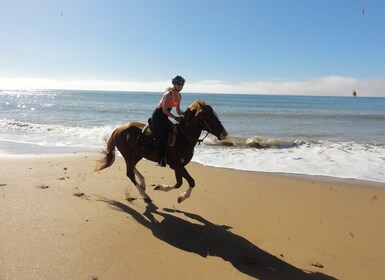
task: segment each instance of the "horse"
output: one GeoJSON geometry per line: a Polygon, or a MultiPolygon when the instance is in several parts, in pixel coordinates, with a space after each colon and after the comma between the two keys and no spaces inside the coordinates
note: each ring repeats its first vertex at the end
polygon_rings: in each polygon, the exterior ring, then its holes
{"type": "MultiPolygon", "coordinates": [[[[166,153],[167,163],[175,172],[176,183],[173,185],[156,185],[153,189],[166,192],[175,189],[179,189],[182,185],[184,177],[189,185],[188,189],[178,197],[178,203],[182,202],[191,196],[192,191],[195,186],[195,181],[188,172],[185,167],[192,159],[196,144],[201,141],[199,138],[203,130],[216,136],[218,140],[224,140],[228,135],[217,115],[210,105],[200,99],[192,103],[184,113],[184,115],[177,127],[175,143],[173,147],[168,147],[166,153]]],[[[114,162],[115,158],[115,148],[117,148],[125,160],[126,166],[126,175],[135,186],[147,205],[153,202],[146,192],[146,186],[145,179],[141,173],[137,170],[136,165],[142,158],[155,162],[158,160],[158,148],[155,146],[149,149],[143,149],[137,139],[141,134],[145,124],[139,122],[133,121],[120,126],[114,130],[107,141],[106,146],[102,153],[104,154],[103,158],[98,161],[95,171],[100,171],[111,166],[114,162]]]]}

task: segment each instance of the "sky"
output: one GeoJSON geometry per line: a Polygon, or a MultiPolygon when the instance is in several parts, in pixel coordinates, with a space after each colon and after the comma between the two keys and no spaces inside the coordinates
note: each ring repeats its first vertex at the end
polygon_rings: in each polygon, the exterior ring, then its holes
{"type": "Polygon", "coordinates": [[[96,90],[163,91],[174,75],[181,75],[186,78],[185,92],[216,93],[276,94],[325,95],[351,95],[354,89],[359,96],[374,96],[385,97],[385,1],[381,0],[177,0],[6,0],[0,0],[0,89],[91,89],[96,90]]]}

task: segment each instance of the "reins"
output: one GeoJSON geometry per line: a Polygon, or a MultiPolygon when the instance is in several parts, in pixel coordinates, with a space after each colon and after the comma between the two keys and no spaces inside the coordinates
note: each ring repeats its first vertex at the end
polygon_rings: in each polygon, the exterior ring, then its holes
{"type": "MultiPolygon", "coordinates": [[[[199,146],[201,144],[208,135],[211,132],[207,131],[206,130],[206,135],[201,139],[195,139],[190,136],[183,130],[181,125],[178,123],[180,130],[185,137],[191,141],[197,142],[199,146]]],[[[202,115],[200,122],[202,123],[202,121],[204,122],[209,129],[209,130],[213,131],[212,130],[204,118],[204,113],[206,112],[203,112],[202,115]]]]}
{"type": "Polygon", "coordinates": [[[201,144],[208,135],[209,133],[210,132],[206,131],[206,135],[201,139],[200,140],[198,136],[198,139],[195,139],[190,136],[184,131],[179,123],[178,122],[178,127],[179,125],[180,130],[185,137],[191,141],[197,142],[199,146],[201,144]]]}

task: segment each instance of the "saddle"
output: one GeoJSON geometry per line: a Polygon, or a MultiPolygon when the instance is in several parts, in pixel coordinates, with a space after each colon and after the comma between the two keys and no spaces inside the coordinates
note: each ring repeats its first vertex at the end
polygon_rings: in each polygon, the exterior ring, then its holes
{"type": "MultiPolygon", "coordinates": [[[[141,132],[137,138],[137,141],[140,147],[147,149],[145,150],[150,150],[156,146],[155,139],[152,132],[152,120],[150,117],[148,120],[148,124],[143,128],[141,132]]],[[[173,124],[168,127],[167,147],[174,147],[176,142],[177,128],[177,124],[173,124]]]]}

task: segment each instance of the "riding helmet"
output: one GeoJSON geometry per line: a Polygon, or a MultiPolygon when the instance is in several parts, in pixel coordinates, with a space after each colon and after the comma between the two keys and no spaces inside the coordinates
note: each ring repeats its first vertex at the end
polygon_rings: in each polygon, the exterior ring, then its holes
{"type": "Polygon", "coordinates": [[[173,85],[178,84],[183,84],[185,83],[185,79],[181,76],[176,76],[172,79],[172,83],[173,85]]]}

